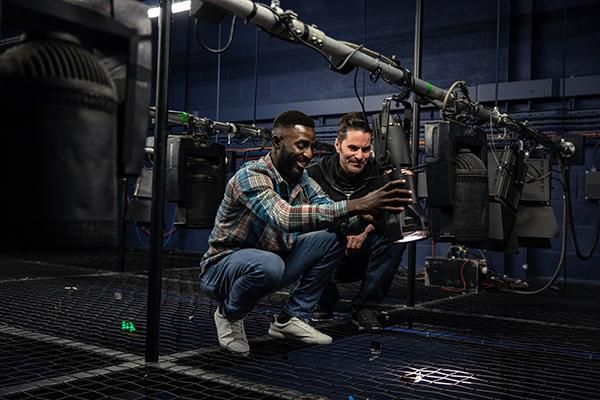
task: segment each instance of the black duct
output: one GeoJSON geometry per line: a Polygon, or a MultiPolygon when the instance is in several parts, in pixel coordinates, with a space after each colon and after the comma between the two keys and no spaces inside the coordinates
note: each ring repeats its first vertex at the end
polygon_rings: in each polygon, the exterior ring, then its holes
{"type": "Polygon", "coordinates": [[[4,129],[5,151],[0,163],[0,171],[5,188],[1,212],[6,238],[1,245],[12,247],[113,247],[116,243],[116,168],[117,153],[116,132],[117,93],[114,83],[105,69],[93,54],[86,50],[74,36],[62,32],[26,36],[23,42],[0,54],[0,116],[4,129]]]}

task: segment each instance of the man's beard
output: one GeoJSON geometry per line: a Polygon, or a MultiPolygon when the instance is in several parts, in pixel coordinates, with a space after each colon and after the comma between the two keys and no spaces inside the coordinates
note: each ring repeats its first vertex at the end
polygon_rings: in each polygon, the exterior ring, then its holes
{"type": "Polygon", "coordinates": [[[297,162],[304,162],[304,160],[298,158],[293,154],[287,154],[283,160],[283,168],[286,174],[287,179],[293,182],[297,182],[301,177],[304,169],[299,166],[297,162]]]}

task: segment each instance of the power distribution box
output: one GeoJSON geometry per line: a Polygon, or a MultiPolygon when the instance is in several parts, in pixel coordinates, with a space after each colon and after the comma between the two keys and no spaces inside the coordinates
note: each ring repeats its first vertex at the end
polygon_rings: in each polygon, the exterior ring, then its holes
{"type": "Polygon", "coordinates": [[[600,200],[600,171],[586,171],[585,180],[585,200],[600,200]]]}
{"type": "Polygon", "coordinates": [[[487,270],[486,260],[438,257],[427,257],[425,263],[425,286],[434,286],[457,289],[467,291],[479,291],[487,270]]]}

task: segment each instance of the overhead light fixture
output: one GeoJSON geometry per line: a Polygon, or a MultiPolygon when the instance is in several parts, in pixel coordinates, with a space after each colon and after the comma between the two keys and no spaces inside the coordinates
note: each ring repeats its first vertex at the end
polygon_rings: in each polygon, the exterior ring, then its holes
{"type": "MultiPolygon", "coordinates": [[[[175,13],[187,11],[191,9],[191,0],[185,0],[187,1],[183,1],[177,2],[172,4],[172,13],[175,13]]],[[[148,18],[155,18],[159,16],[160,14],[160,7],[156,7],[148,9],[148,18]]]]}

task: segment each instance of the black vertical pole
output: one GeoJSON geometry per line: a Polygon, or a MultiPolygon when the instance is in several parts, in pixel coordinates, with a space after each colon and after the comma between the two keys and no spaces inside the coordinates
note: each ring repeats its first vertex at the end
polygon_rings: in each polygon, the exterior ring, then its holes
{"type": "Polygon", "coordinates": [[[161,0],[160,5],[158,49],[156,88],[156,120],[154,138],[154,159],[152,193],[151,222],[151,232],[149,252],[149,269],[147,311],[146,351],[145,358],[147,362],[158,362],[159,350],[159,337],[162,269],[163,219],[165,200],[165,169],[167,133],[169,60],[171,13],[172,0],[161,0]]]}
{"type": "MultiPolygon", "coordinates": [[[[563,293],[567,290],[567,265],[568,253],[565,254],[562,267],[563,269],[563,285],[562,289],[563,293]]],[[[567,236],[569,232],[569,226],[574,223],[570,209],[567,209],[567,217],[565,220],[564,235],[567,236]]],[[[565,173],[566,189],[570,190],[570,165],[564,165],[565,173]]],[[[571,201],[564,201],[564,207],[572,207],[571,201]]],[[[572,241],[575,241],[575,236],[573,236],[572,241]]],[[[565,196],[569,195],[566,192],[564,195],[565,196]]],[[[567,239],[564,239],[565,243],[567,242],[567,239]]]]}
{"type": "MultiPolygon", "coordinates": [[[[221,57],[222,53],[220,51],[217,55],[217,63],[216,98],[216,112],[215,117],[217,121],[220,120],[220,107],[221,75],[221,63],[222,59],[221,57]]],[[[222,24],[220,22],[218,25],[218,49],[221,49],[221,45],[222,37],[221,28],[222,24]]]]}
{"type": "Polygon", "coordinates": [[[127,189],[127,178],[123,176],[119,176],[118,196],[119,198],[118,219],[118,238],[119,242],[118,247],[118,264],[120,272],[125,272],[125,262],[126,240],[126,227],[127,223],[126,218],[127,202],[128,198],[127,189]]]}
{"type": "Polygon", "coordinates": [[[256,31],[256,39],[255,37],[256,43],[255,52],[254,75],[254,90],[253,113],[253,125],[257,124],[256,123],[257,113],[257,102],[258,92],[257,94],[258,86],[258,69],[259,53],[260,31],[257,26],[256,31]]]}
{"type": "MultiPolygon", "coordinates": [[[[416,0],[415,26],[414,47],[414,59],[413,74],[415,78],[420,78],[421,62],[421,55],[422,45],[421,41],[422,35],[422,10],[423,0],[416,0]]],[[[407,287],[408,295],[407,302],[407,306],[412,307],[415,305],[416,262],[416,243],[413,242],[408,244],[407,287]]],[[[413,167],[416,167],[418,164],[420,128],[420,105],[416,100],[415,95],[413,95],[412,108],[413,106],[412,137],[412,145],[411,154],[413,167]]]]}
{"type": "Polygon", "coordinates": [[[192,31],[192,18],[190,15],[187,19],[186,32],[186,43],[185,64],[184,87],[184,106],[183,110],[187,113],[190,113],[189,106],[189,85],[190,63],[190,50],[191,42],[190,38],[192,31]]]}
{"type": "Polygon", "coordinates": [[[495,78],[495,97],[494,106],[497,107],[498,105],[498,97],[499,81],[500,47],[500,39],[501,17],[501,0],[497,0],[497,8],[496,41],[496,55],[495,78]]]}
{"type": "MultiPolygon", "coordinates": [[[[366,48],[367,34],[367,23],[368,17],[367,13],[368,9],[367,4],[367,0],[364,0],[364,12],[363,33],[363,44],[366,48]]],[[[362,74],[362,102],[363,106],[365,104],[366,90],[366,71],[367,70],[363,69],[362,74]]]]}
{"type": "MultiPolygon", "coordinates": [[[[566,95],[565,91],[566,79],[567,46],[567,0],[564,0],[563,17],[563,30],[562,34],[563,46],[562,73],[561,100],[561,137],[566,138],[565,118],[566,108],[566,95]]],[[[563,266],[563,278],[564,282],[563,289],[563,293],[567,288],[567,260],[568,258],[565,254],[563,266]]],[[[565,165],[566,171],[567,187],[570,191],[570,167],[565,165]]],[[[567,219],[568,224],[574,224],[572,217],[567,219]]],[[[568,226],[565,230],[565,236],[568,231],[568,226]]],[[[576,240],[574,236],[572,240],[576,240]]],[[[571,205],[569,201],[569,208],[571,205]]]]}

